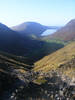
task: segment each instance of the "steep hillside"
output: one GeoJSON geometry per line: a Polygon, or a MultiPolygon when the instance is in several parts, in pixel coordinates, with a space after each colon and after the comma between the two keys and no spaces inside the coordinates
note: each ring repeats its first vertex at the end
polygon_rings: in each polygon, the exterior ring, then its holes
{"type": "Polygon", "coordinates": [[[75,39],[75,19],[72,20],[63,27],[57,31],[53,34],[47,37],[47,38],[51,39],[49,38],[62,40],[66,41],[70,41],[75,39]]]}
{"type": "Polygon", "coordinates": [[[24,36],[28,35],[26,36],[33,35],[40,36],[43,32],[49,28],[50,27],[45,26],[35,22],[27,22],[23,23],[19,25],[15,26],[10,29],[14,29],[12,30],[16,31],[20,33],[24,36]]]}
{"type": "Polygon", "coordinates": [[[16,54],[20,55],[24,54],[25,47],[24,46],[25,44],[24,43],[26,42],[22,37],[21,35],[14,31],[13,31],[5,25],[4,24],[0,24],[0,51],[3,51],[15,54],[18,55],[16,54]],[[22,52],[21,53],[21,51],[22,51],[22,52]]]}
{"type": "Polygon", "coordinates": [[[64,73],[68,73],[65,71],[69,71],[67,72],[72,71],[70,72],[75,71],[75,42],[73,42],[69,44],[63,48],[55,52],[50,55],[46,56],[42,59],[34,64],[35,66],[34,70],[36,71],[40,71],[47,72],[51,70],[55,70],[59,68],[61,69],[62,68],[61,72],[62,71],[64,70],[64,73]]]}
{"type": "Polygon", "coordinates": [[[20,59],[20,57],[8,54],[9,53],[0,52],[0,69],[4,70],[3,69],[5,70],[3,71],[7,71],[11,69],[11,71],[14,69],[24,68],[26,70],[30,68],[28,64],[27,65],[25,59],[27,58],[23,58],[22,60],[22,56],[20,59]]]}

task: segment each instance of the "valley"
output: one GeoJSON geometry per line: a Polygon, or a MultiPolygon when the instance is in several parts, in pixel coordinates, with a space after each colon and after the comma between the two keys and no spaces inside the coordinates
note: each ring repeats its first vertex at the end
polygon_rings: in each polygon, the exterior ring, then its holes
{"type": "Polygon", "coordinates": [[[51,29],[56,27],[45,26],[35,22],[25,22],[21,24],[10,28],[5,25],[1,23],[0,24],[0,100],[74,100],[75,98],[75,29],[74,31],[75,24],[75,20],[71,20],[70,22],[63,27],[62,27],[52,34],[47,36],[41,36],[42,33],[48,29],[51,29]]]}

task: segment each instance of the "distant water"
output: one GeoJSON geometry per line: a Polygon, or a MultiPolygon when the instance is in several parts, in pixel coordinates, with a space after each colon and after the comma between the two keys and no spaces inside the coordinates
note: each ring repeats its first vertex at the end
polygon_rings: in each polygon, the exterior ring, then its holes
{"type": "Polygon", "coordinates": [[[58,30],[56,29],[50,29],[46,30],[46,31],[42,33],[42,36],[44,36],[52,34],[58,30]]]}

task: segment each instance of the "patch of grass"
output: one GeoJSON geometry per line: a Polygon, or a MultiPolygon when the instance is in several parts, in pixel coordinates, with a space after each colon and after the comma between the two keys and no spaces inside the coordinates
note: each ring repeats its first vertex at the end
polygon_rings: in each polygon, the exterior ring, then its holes
{"type": "Polygon", "coordinates": [[[43,84],[47,82],[47,80],[43,78],[37,78],[39,79],[35,80],[35,83],[39,84],[43,84]]]}

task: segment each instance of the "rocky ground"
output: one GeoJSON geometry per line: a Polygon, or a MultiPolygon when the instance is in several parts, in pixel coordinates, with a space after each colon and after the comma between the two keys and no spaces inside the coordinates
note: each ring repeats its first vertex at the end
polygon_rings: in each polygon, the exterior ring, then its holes
{"type": "Polygon", "coordinates": [[[18,78],[13,84],[9,90],[7,92],[7,90],[2,94],[2,98],[0,100],[75,100],[75,78],[71,79],[69,77],[65,76],[60,73],[54,71],[46,73],[37,72],[39,73],[37,73],[32,71],[25,73],[21,74],[21,73],[15,70],[14,73],[17,74],[18,78]],[[34,80],[36,80],[38,76],[41,76],[39,75],[43,76],[46,81],[47,82],[39,84],[34,82],[34,80]]]}

